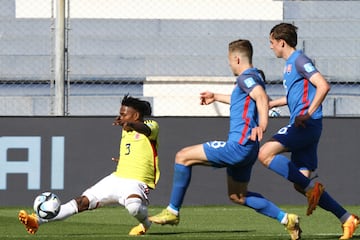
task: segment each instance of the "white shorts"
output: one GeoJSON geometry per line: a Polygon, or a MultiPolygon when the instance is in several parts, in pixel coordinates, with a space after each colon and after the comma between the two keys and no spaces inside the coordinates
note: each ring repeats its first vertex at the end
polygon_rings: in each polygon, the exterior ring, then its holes
{"type": "Polygon", "coordinates": [[[125,201],[130,195],[135,194],[141,196],[144,204],[148,205],[148,197],[147,195],[149,191],[147,185],[139,181],[131,179],[127,179],[118,177],[112,174],[104,178],[94,185],[86,190],[82,195],[87,197],[90,200],[89,209],[91,209],[111,204],[120,204],[125,206],[125,201]]]}

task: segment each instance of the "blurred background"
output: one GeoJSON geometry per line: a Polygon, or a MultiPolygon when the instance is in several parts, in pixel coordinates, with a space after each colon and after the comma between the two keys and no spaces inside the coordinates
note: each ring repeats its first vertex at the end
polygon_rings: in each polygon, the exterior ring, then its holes
{"type": "MultiPolygon", "coordinates": [[[[285,94],[282,84],[284,60],[275,57],[269,46],[269,33],[272,27],[281,22],[294,23],[298,28],[298,48],[305,52],[331,84],[332,88],[323,105],[325,115],[323,136],[319,145],[320,169],[318,173],[330,192],[334,192],[342,203],[359,204],[359,189],[355,180],[360,169],[357,148],[360,128],[360,1],[258,0],[34,0],[0,0],[0,123],[1,127],[0,146],[0,205],[30,205],[39,191],[55,191],[65,200],[77,195],[88,186],[112,171],[115,166],[111,158],[117,155],[121,129],[112,127],[113,117],[118,114],[121,98],[126,94],[147,99],[152,103],[154,116],[161,125],[159,154],[162,176],[152,200],[153,204],[166,204],[171,190],[173,159],[176,152],[184,146],[215,139],[224,139],[228,130],[228,105],[217,103],[206,106],[199,106],[199,92],[207,90],[223,93],[231,93],[235,79],[228,65],[228,43],[240,38],[249,39],[254,46],[254,65],[266,73],[268,94],[274,98],[285,94]]],[[[228,204],[223,171],[215,171],[211,168],[195,168],[193,183],[188,193],[186,204],[228,204]]],[[[251,187],[280,204],[304,204],[304,199],[299,197],[290,184],[256,163],[251,187]]],[[[285,118],[271,119],[265,139],[288,122],[288,109],[282,107],[281,114],[285,118]]]]}
{"type": "MultiPolygon", "coordinates": [[[[283,96],[282,77],[284,60],[276,58],[269,47],[268,35],[271,28],[281,22],[294,23],[298,28],[298,49],[302,49],[314,61],[316,66],[331,84],[332,88],[324,104],[324,115],[332,117],[360,117],[360,15],[360,1],[258,0],[194,0],[188,1],[164,0],[0,0],[0,116],[50,116],[54,115],[77,116],[112,116],[117,114],[120,101],[124,94],[145,98],[153,103],[153,116],[228,116],[228,108],[219,103],[200,108],[198,94],[205,90],[227,93],[231,92],[234,80],[227,61],[228,43],[239,38],[250,39],[254,48],[254,65],[265,71],[268,83],[267,90],[271,97],[283,96]],[[57,110],[59,98],[64,103],[62,112],[57,110]],[[58,91],[59,79],[64,86],[58,91]],[[59,42],[64,50],[59,52],[59,42]],[[63,31],[63,35],[59,34],[59,26],[63,31]]],[[[283,116],[289,114],[285,108],[280,110],[283,116]]]]}

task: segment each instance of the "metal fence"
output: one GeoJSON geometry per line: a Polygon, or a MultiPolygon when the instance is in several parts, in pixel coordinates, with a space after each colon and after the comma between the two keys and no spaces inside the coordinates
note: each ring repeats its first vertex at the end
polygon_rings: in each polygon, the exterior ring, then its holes
{"type": "MultiPolygon", "coordinates": [[[[207,89],[216,92],[230,93],[234,79],[227,63],[227,47],[229,42],[243,37],[252,41],[254,48],[254,64],[265,71],[269,84],[267,90],[271,97],[283,95],[281,80],[284,61],[276,59],[269,47],[268,35],[272,26],[280,22],[291,22],[299,27],[299,48],[304,50],[331,84],[332,88],[324,104],[325,116],[360,116],[360,16],[360,1],[213,0],[197,0],[187,1],[164,0],[65,0],[64,73],[65,115],[117,115],[120,100],[125,93],[152,101],[154,116],[227,116],[228,110],[227,105],[199,106],[198,93],[207,89]]],[[[56,115],[55,104],[57,95],[55,91],[56,32],[57,8],[60,0],[0,0],[0,115],[25,116],[56,115]]],[[[282,108],[282,115],[288,115],[287,108],[282,108]]]]}

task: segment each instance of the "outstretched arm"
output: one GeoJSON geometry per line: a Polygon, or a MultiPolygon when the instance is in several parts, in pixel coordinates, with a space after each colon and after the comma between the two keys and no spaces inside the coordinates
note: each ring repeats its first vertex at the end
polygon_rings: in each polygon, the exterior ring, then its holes
{"type": "Polygon", "coordinates": [[[134,130],[139,133],[141,133],[147,136],[150,136],[151,132],[151,130],[147,125],[142,122],[124,122],[123,127],[126,130],[134,130]]]}
{"type": "Polygon", "coordinates": [[[216,93],[212,93],[212,92],[207,91],[205,92],[200,93],[200,104],[203,105],[208,105],[216,101],[228,104],[230,104],[230,95],[216,93]]]}
{"type": "Polygon", "coordinates": [[[272,100],[274,99],[269,99],[269,109],[273,108],[274,107],[279,107],[287,105],[287,100],[285,96],[277,99],[272,100]]]}
{"type": "Polygon", "coordinates": [[[150,136],[151,132],[151,130],[144,122],[140,121],[134,121],[130,122],[130,121],[125,122],[121,121],[121,119],[119,115],[115,120],[112,125],[117,126],[122,126],[124,130],[129,131],[134,130],[147,136],[150,136]]]}

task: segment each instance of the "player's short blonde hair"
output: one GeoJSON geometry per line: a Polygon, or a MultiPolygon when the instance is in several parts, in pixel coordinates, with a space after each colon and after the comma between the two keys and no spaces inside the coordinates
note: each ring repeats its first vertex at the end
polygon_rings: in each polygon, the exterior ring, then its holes
{"type": "Polygon", "coordinates": [[[252,62],[253,52],[253,48],[251,43],[249,40],[243,39],[239,39],[229,43],[229,52],[232,53],[236,52],[237,51],[243,55],[248,58],[250,65],[252,62]]]}

